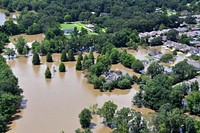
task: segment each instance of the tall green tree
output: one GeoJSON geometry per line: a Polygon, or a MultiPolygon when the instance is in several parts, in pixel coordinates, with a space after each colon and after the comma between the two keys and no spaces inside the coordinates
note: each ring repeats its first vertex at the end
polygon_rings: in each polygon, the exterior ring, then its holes
{"type": "Polygon", "coordinates": [[[119,53],[118,49],[114,48],[113,48],[111,53],[109,57],[110,60],[112,64],[117,64],[119,61],[119,53]]]}
{"type": "Polygon", "coordinates": [[[23,50],[25,46],[26,43],[24,38],[20,36],[17,40],[16,47],[17,51],[19,54],[23,54],[23,50]]]}
{"type": "Polygon", "coordinates": [[[173,79],[177,82],[183,81],[184,80],[193,78],[197,75],[197,71],[195,67],[190,64],[187,63],[187,60],[183,60],[185,61],[182,61],[178,63],[173,67],[172,68],[174,76],[175,74],[175,79],[173,79]]]}
{"type": "Polygon", "coordinates": [[[103,106],[102,107],[101,109],[100,107],[100,116],[103,117],[103,122],[105,123],[110,127],[111,127],[113,118],[114,118],[114,115],[117,108],[117,105],[115,104],[111,101],[106,101],[108,102],[105,102],[103,106]]]}
{"type": "Polygon", "coordinates": [[[50,70],[48,66],[45,71],[45,78],[51,78],[51,74],[52,75],[50,70]]]}
{"type": "Polygon", "coordinates": [[[187,107],[189,111],[193,114],[198,115],[200,114],[200,92],[199,91],[195,91],[193,92],[192,92],[186,97],[187,101],[187,107]]]}
{"type": "Polygon", "coordinates": [[[34,65],[40,65],[40,59],[38,53],[34,53],[32,61],[33,66],[34,65]]]}
{"type": "Polygon", "coordinates": [[[79,115],[79,120],[82,128],[88,128],[90,126],[92,117],[91,113],[89,109],[84,108],[79,115]]]}
{"type": "Polygon", "coordinates": [[[76,70],[82,70],[82,66],[81,59],[82,58],[78,57],[76,66],[76,70]]]}
{"type": "Polygon", "coordinates": [[[69,61],[74,61],[75,59],[73,51],[70,49],[68,52],[68,57],[69,61]]]}
{"type": "Polygon", "coordinates": [[[158,64],[158,62],[155,62],[151,63],[149,67],[147,69],[147,73],[152,77],[153,77],[159,74],[163,74],[164,72],[164,67],[163,66],[158,64]]]}
{"type": "Polygon", "coordinates": [[[65,63],[61,63],[59,66],[59,71],[62,72],[66,72],[66,68],[64,64],[65,63]]]}
{"type": "Polygon", "coordinates": [[[144,97],[143,95],[144,102],[143,104],[147,107],[149,107],[153,109],[157,110],[164,104],[170,102],[171,94],[172,87],[171,89],[172,82],[170,78],[166,75],[160,74],[158,75],[156,75],[152,80],[148,81],[146,86],[144,88],[144,97]]]}
{"type": "Polygon", "coordinates": [[[199,84],[197,80],[193,81],[195,82],[192,82],[190,86],[192,92],[193,91],[198,91],[199,89],[199,84]]]}
{"type": "Polygon", "coordinates": [[[93,52],[91,49],[88,56],[88,59],[92,60],[92,61],[94,65],[94,58],[95,60],[93,52]]]}
{"type": "Polygon", "coordinates": [[[46,57],[46,61],[49,62],[53,62],[53,61],[51,53],[47,53],[46,57]]]}
{"type": "Polygon", "coordinates": [[[64,49],[61,53],[61,59],[60,57],[61,62],[65,62],[69,61],[68,56],[67,58],[66,51],[64,49]]]}
{"type": "Polygon", "coordinates": [[[135,72],[139,72],[144,69],[144,67],[143,63],[139,60],[135,60],[132,64],[131,67],[135,72]]]}

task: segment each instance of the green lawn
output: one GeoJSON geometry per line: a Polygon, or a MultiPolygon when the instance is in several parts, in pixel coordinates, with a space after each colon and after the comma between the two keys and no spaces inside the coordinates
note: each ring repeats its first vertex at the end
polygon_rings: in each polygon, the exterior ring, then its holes
{"type": "Polygon", "coordinates": [[[79,22],[75,23],[68,23],[60,24],[62,30],[66,29],[67,28],[72,28],[77,27],[78,30],[82,30],[80,29],[86,25],[87,24],[83,24],[79,22]]]}
{"type": "Polygon", "coordinates": [[[168,15],[175,15],[176,13],[177,12],[173,12],[169,9],[166,10],[166,11],[168,15]]]}
{"type": "MultiPolygon", "coordinates": [[[[61,30],[65,30],[63,29],[78,27],[76,28],[80,31],[82,27],[86,29],[88,30],[88,34],[93,35],[99,35],[96,33],[92,32],[86,28],[85,27],[85,25],[88,25],[86,24],[84,24],[80,22],[76,22],[74,23],[66,23],[60,24],[61,28],[61,30]]],[[[68,36],[69,38],[72,36],[68,36]]],[[[102,29],[105,30],[107,29],[102,29]]]]}

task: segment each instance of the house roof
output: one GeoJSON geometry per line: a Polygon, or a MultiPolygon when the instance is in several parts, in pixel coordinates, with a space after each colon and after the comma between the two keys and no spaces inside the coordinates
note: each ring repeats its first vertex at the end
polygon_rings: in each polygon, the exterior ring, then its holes
{"type": "Polygon", "coordinates": [[[94,28],[94,25],[90,24],[89,24],[84,27],[90,28],[94,28]]]}
{"type": "Polygon", "coordinates": [[[196,61],[188,59],[187,62],[187,63],[192,65],[193,66],[198,70],[200,70],[200,63],[196,61]]]}
{"type": "Polygon", "coordinates": [[[163,53],[157,50],[153,50],[147,55],[153,56],[158,55],[163,53]]]}

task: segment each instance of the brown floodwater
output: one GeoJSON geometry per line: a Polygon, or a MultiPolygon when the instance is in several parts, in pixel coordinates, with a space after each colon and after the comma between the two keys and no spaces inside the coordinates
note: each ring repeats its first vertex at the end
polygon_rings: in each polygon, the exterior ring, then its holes
{"type": "Polygon", "coordinates": [[[15,44],[18,38],[18,37],[22,36],[25,40],[25,41],[30,43],[31,42],[35,41],[39,41],[39,42],[45,39],[43,38],[45,37],[44,34],[29,35],[23,34],[18,34],[20,35],[11,36],[9,39],[10,42],[14,44],[15,44]]]}
{"type": "MultiPolygon", "coordinates": [[[[42,64],[39,66],[33,66],[31,62],[33,57],[25,58],[27,57],[20,57],[15,60],[11,60],[7,62],[19,80],[19,86],[24,90],[23,95],[24,97],[22,103],[23,108],[19,114],[19,118],[13,121],[11,125],[11,130],[7,132],[10,133],[59,133],[63,130],[67,133],[72,133],[76,129],[80,127],[78,116],[82,109],[91,106],[96,103],[101,107],[105,101],[111,100],[118,105],[118,109],[125,107],[132,107],[131,99],[135,95],[138,90],[138,86],[134,84],[132,89],[122,90],[115,89],[114,91],[110,92],[101,92],[98,90],[93,89],[92,85],[87,83],[87,79],[84,78],[84,74],[80,71],[78,73],[75,69],[76,62],[69,62],[65,63],[68,72],[63,73],[59,73],[58,70],[60,55],[58,54],[53,55],[54,63],[45,63],[45,57],[41,57],[42,64]],[[49,66],[52,72],[53,79],[45,79],[44,74],[46,66],[49,66]],[[53,67],[56,67],[57,72],[53,72],[53,67]]],[[[92,122],[92,131],[98,133],[106,133],[112,130],[106,127],[101,123],[103,119],[96,116],[94,116],[92,122]]],[[[128,72],[133,72],[129,70],[119,64],[112,67],[113,69],[117,69],[128,72]]],[[[148,109],[143,109],[143,112],[148,112],[148,109]]]]}
{"type": "MultiPolygon", "coordinates": [[[[136,59],[143,60],[148,60],[148,54],[149,54],[151,50],[157,50],[161,52],[163,53],[161,54],[165,54],[172,53],[172,50],[168,48],[165,46],[155,46],[153,47],[146,47],[148,48],[139,47],[139,49],[137,51],[135,50],[124,48],[125,49],[126,49],[128,53],[133,54],[131,55],[135,56],[136,59]]],[[[175,61],[171,63],[161,63],[165,66],[169,67],[173,66],[179,62],[182,61],[187,58],[186,55],[180,52],[178,52],[178,53],[175,57],[175,61]]]]}

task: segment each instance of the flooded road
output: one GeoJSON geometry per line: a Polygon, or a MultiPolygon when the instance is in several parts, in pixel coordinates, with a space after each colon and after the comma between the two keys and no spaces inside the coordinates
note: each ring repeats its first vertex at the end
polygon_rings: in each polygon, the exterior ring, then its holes
{"type": "MultiPolygon", "coordinates": [[[[22,117],[14,121],[11,125],[11,129],[8,133],[59,133],[63,130],[66,133],[72,133],[76,129],[80,127],[78,116],[82,109],[86,107],[86,108],[96,103],[101,107],[105,101],[111,100],[118,105],[118,109],[125,107],[131,107],[132,105],[131,100],[137,91],[138,87],[137,85],[133,85],[133,89],[125,90],[117,90],[117,89],[112,92],[103,92],[103,93],[98,90],[93,89],[92,85],[87,83],[87,79],[84,78],[84,73],[75,71],[75,66],[76,62],[71,62],[65,63],[68,72],[62,73],[56,72],[52,74],[53,78],[48,80],[44,78],[44,73],[47,65],[50,67],[52,72],[54,65],[58,71],[60,55],[54,53],[53,57],[54,61],[53,63],[45,63],[45,57],[42,57],[42,65],[38,66],[33,66],[31,57],[28,58],[24,57],[20,57],[13,61],[8,61],[8,65],[10,66],[14,73],[18,78],[20,87],[23,89],[24,93],[23,103],[24,107],[18,115],[22,117]]],[[[94,122],[92,130],[93,132],[102,133],[110,132],[111,130],[101,124],[101,119],[96,116],[92,121],[94,122]]],[[[127,71],[124,67],[117,65],[112,68],[123,69],[127,71]]]]}

